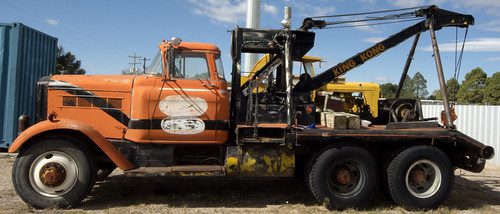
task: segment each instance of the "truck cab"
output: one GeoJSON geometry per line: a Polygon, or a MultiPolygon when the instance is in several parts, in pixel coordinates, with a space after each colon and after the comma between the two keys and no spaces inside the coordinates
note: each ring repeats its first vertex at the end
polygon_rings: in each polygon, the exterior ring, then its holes
{"type": "Polygon", "coordinates": [[[142,75],[135,78],[132,93],[130,119],[124,139],[136,142],[167,144],[223,144],[227,139],[227,128],[229,117],[229,96],[219,49],[215,46],[210,44],[183,42],[175,46],[170,42],[164,42],[159,45],[161,60],[157,61],[161,65],[152,67],[162,68],[155,71],[150,71],[150,75],[142,75]]]}

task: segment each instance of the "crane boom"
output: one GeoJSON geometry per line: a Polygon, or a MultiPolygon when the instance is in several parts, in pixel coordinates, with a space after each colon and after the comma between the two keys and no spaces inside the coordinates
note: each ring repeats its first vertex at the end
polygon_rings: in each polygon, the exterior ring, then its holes
{"type": "MultiPolygon", "coordinates": [[[[317,89],[334,80],[338,77],[363,64],[367,61],[378,56],[389,49],[394,47],[411,37],[415,35],[429,30],[429,24],[433,21],[435,30],[439,30],[443,27],[467,27],[474,24],[474,18],[470,15],[462,14],[440,9],[436,6],[430,6],[430,7],[418,10],[414,12],[416,17],[426,17],[424,20],[417,23],[410,27],[406,28],[382,41],[379,42],[359,53],[313,77],[306,83],[299,83],[294,89],[294,91],[311,91],[317,89]]],[[[331,24],[323,20],[316,20],[309,18],[303,20],[303,24],[300,30],[307,31],[313,28],[321,29],[331,24]]]]}

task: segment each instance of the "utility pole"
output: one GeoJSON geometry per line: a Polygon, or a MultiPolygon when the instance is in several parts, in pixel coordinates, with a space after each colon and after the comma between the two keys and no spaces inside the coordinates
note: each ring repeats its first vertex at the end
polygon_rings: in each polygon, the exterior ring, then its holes
{"type": "Polygon", "coordinates": [[[145,57],[141,60],[144,61],[142,63],[143,73],[146,73],[146,61],[148,60],[152,60],[150,59],[145,57]]]}
{"type": "Polygon", "coordinates": [[[136,61],[142,57],[138,55],[135,54],[137,53],[134,53],[133,56],[127,56],[133,60],[133,62],[129,63],[133,68],[132,67],[133,71],[132,69],[133,74],[136,74],[137,72],[136,65],[141,65],[139,64],[141,63],[136,61]]]}

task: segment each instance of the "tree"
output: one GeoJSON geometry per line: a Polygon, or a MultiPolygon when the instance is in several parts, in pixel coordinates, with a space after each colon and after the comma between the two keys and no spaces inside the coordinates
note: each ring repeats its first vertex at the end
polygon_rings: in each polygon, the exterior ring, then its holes
{"type": "Polygon", "coordinates": [[[382,97],[387,98],[394,98],[397,90],[397,85],[392,83],[387,83],[380,85],[380,92],[382,96],[382,97]]]}
{"type": "Polygon", "coordinates": [[[484,104],[496,105],[500,105],[500,72],[496,72],[490,77],[486,80],[486,84],[484,90],[484,104]]]}
{"type": "Polygon", "coordinates": [[[458,92],[460,88],[460,85],[457,79],[453,78],[450,78],[446,83],[447,92],[451,100],[456,100],[458,95],[458,92]]]}
{"type": "Polygon", "coordinates": [[[414,93],[414,85],[413,81],[411,77],[407,75],[403,84],[402,89],[400,94],[400,98],[404,98],[411,99],[415,98],[414,93]]]}
{"type": "Polygon", "coordinates": [[[82,68],[81,67],[81,61],[76,59],[75,55],[74,55],[70,52],[65,52],[62,46],[58,46],[57,50],[56,69],[55,74],[85,74],[86,71],[82,68]]]}
{"type": "MultiPolygon", "coordinates": [[[[395,97],[397,90],[398,85],[391,83],[386,83],[381,85],[380,86],[380,92],[383,98],[395,98],[395,97]]],[[[413,85],[411,77],[407,75],[401,90],[400,97],[401,98],[414,98],[413,89],[413,85]]]]}
{"type": "Polygon", "coordinates": [[[437,100],[435,94],[436,91],[435,90],[432,94],[427,97],[427,100],[437,100]]]}
{"type": "Polygon", "coordinates": [[[132,69],[123,69],[122,71],[122,75],[134,75],[134,71],[133,73],[132,69]]]}
{"type": "Polygon", "coordinates": [[[424,77],[420,72],[417,72],[411,80],[413,88],[413,97],[417,99],[421,99],[427,97],[428,93],[427,88],[427,81],[424,77]]]}
{"type": "MultiPolygon", "coordinates": [[[[456,101],[457,96],[460,86],[458,80],[454,78],[450,78],[446,83],[447,94],[448,94],[450,100],[455,101],[456,101]]],[[[436,89],[438,90],[433,91],[432,96],[434,96],[436,100],[443,100],[442,94],[440,89],[436,89]]]]}
{"type": "Polygon", "coordinates": [[[481,68],[477,67],[465,75],[465,78],[460,87],[458,91],[458,101],[466,103],[483,103],[485,83],[486,83],[487,75],[481,68]]]}

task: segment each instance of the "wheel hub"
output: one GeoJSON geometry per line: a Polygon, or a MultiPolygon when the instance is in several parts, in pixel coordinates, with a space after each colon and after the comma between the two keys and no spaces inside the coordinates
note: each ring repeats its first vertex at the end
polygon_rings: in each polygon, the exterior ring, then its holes
{"type": "Polygon", "coordinates": [[[352,176],[351,172],[348,170],[344,168],[338,170],[336,174],[336,178],[339,184],[344,185],[349,184],[351,182],[352,176]]]}
{"type": "Polygon", "coordinates": [[[423,170],[415,169],[410,173],[411,179],[412,184],[416,185],[420,185],[426,182],[426,174],[423,170]]]}
{"type": "Polygon", "coordinates": [[[422,159],[415,162],[410,166],[406,174],[406,186],[409,192],[414,196],[420,198],[428,198],[432,196],[439,191],[442,181],[441,171],[437,164],[430,160],[426,159],[422,159]]]}
{"type": "Polygon", "coordinates": [[[51,163],[45,164],[41,169],[39,174],[40,180],[43,184],[49,187],[56,187],[60,185],[65,181],[66,177],[66,171],[62,165],[58,163],[52,162],[51,163]]]}
{"type": "Polygon", "coordinates": [[[355,161],[351,160],[339,163],[333,165],[331,169],[328,182],[330,189],[332,193],[341,197],[347,197],[358,194],[364,187],[365,183],[365,173],[364,168],[360,167],[355,161]]]}
{"type": "Polygon", "coordinates": [[[72,190],[73,187],[77,184],[79,175],[79,169],[74,159],[66,153],[59,151],[48,151],[35,158],[31,164],[29,171],[29,176],[30,184],[37,193],[49,197],[57,197],[65,194],[72,190]]]}

